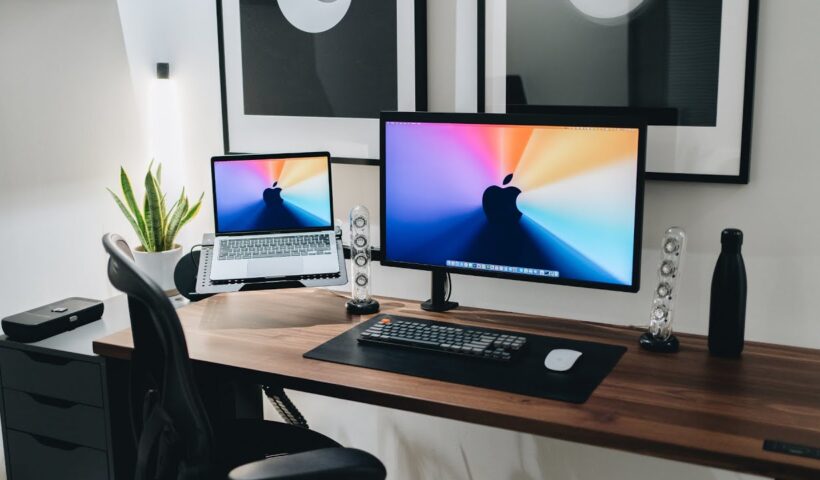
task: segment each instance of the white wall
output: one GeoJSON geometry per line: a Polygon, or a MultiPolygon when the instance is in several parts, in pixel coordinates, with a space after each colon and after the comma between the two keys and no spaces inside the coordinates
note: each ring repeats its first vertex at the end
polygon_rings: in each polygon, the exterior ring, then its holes
{"type": "MultiPolygon", "coordinates": [[[[102,297],[111,294],[104,277],[99,235],[107,229],[127,230],[101,188],[114,183],[118,163],[138,166],[147,159],[144,100],[155,61],[169,61],[180,94],[185,182],[192,191],[209,191],[208,158],[222,150],[214,4],[207,0],[118,0],[131,71],[123,57],[123,40],[111,19],[117,13],[113,0],[0,0],[0,86],[15,94],[0,96],[0,221],[5,235],[0,236],[0,314],[6,314],[74,293],[102,297]]],[[[814,275],[820,264],[814,245],[820,240],[820,227],[813,209],[819,197],[814,183],[820,178],[820,162],[815,162],[820,122],[813,117],[820,106],[820,63],[812,61],[820,36],[820,2],[809,0],[762,0],[751,184],[746,186],[652,183],[647,186],[643,276],[645,284],[652,283],[659,236],[668,225],[677,224],[687,228],[690,249],[676,328],[686,332],[706,333],[709,282],[722,228],[735,225],[746,232],[744,251],[749,279],[748,338],[820,348],[820,325],[811,303],[814,275]]],[[[736,474],[305,394],[293,394],[314,427],[348,444],[372,451],[388,465],[391,479],[598,479],[655,478],[660,470],[668,479],[730,479],[736,474]]],[[[466,304],[621,324],[646,324],[650,298],[647,287],[636,295],[455,276],[454,299],[466,304]]],[[[449,64],[456,20],[446,16],[458,8],[436,0],[430,10],[431,97],[434,110],[461,107],[455,93],[467,76],[435,68],[449,64]]],[[[371,167],[334,167],[337,217],[344,218],[349,206],[361,200],[376,207],[377,170],[371,167]],[[353,181],[361,176],[368,188],[362,189],[353,181]]],[[[423,273],[375,267],[376,292],[420,299],[427,295],[428,279],[423,273]]],[[[213,222],[208,208],[182,237],[188,247],[213,222]]],[[[468,9],[466,0],[448,0],[468,9]]]]}
{"type": "Polygon", "coordinates": [[[70,296],[106,297],[113,294],[105,275],[105,260],[100,240],[107,230],[125,231],[126,225],[104,188],[118,186],[118,169],[121,164],[134,171],[142,168],[144,146],[140,141],[140,128],[116,4],[108,0],[1,0],[0,5],[0,127],[0,293],[0,317],[70,296]]]}

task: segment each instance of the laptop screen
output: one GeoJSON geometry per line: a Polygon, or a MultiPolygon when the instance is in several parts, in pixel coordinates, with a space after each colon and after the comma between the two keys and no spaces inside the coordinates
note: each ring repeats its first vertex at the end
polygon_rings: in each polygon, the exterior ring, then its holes
{"type": "Polygon", "coordinates": [[[278,231],[332,228],[332,207],[329,164],[329,157],[319,154],[314,156],[286,157],[279,155],[268,158],[257,156],[217,157],[213,159],[213,175],[216,234],[241,233],[261,233],[278,231]]]}

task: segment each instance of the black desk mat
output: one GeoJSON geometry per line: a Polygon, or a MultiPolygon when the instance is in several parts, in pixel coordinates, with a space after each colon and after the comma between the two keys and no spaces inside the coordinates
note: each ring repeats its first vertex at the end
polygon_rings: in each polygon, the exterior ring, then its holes
{"type": "MultiPolygon", "coordinates": [[[[358,343],[357,339],[360,333],[385,316],[400,318],[396,316],[382,314],[357,326],[304,354],[306,358],[356,366],[531,396],[583,404],[611,371],[626,351],[626,347],[520,333],[515,333],[527,337],[527,347],[518,358],[508,363],[415,349],[358,343]],[[567,348],[584,353],[568,372],[552,372],[544,367],[544,360],[548,352],[556,348],[567,348]]],[[[441,322],[429,321],[434,324],[451,325],[441,322]]],[[[485,329],[498,332],[501,330],[485,329]]]]}

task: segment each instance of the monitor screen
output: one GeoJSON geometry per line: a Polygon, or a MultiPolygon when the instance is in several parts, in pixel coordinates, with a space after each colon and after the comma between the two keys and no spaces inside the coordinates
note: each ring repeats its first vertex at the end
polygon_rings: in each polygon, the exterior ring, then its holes
{"type": "Polygon", "coordinates": [[[637,291],[643,184],[643,130],[639,124],[627,127],[616,121],[547,121],[534,116],[496,115],[394,114],[399,118],[382,117],[383,151],[382,262],[395,265],[528,280],[637,291]],[[451,121],[462,117],[468,121],[451,121]]]}
{"type": "Polygon", "coordinates": [[[221,234],[267,232],[331,227],[332,222],[329,157],[317,156],[279,158],[235,157],[216,157],[212,160],[216,233],[221,234]]]}

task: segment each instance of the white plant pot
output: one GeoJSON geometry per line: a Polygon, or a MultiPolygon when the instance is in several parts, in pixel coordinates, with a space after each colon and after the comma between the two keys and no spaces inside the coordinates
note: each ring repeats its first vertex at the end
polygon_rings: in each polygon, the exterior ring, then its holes
{"type": "Polygon", "coordinates": [[[174,280],[174,271],[176,266],[182,255],[182,247],[175,244],[175,248],[171,250],[160,252],[145,252],[142,246],[137,247],[133,251],[135,262],[139,268],[158,284],[163,291],[169,296],[174,296],[178,294],[174,280]]]}

